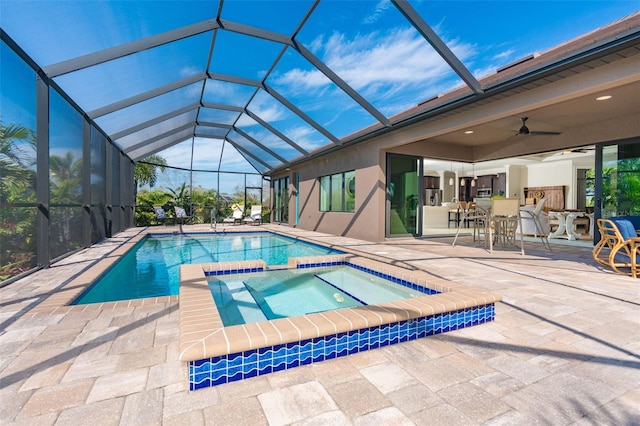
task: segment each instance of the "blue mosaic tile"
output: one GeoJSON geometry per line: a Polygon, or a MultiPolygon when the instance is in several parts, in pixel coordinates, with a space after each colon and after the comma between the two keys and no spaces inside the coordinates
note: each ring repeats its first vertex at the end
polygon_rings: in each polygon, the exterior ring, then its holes
{"type": "Polygon", "coordinates": [[[249,350],[244,352],[244,362],[245,364],[252,363],[257,363],[258,359],[258,351],[256,350],[249,350]]]}
{"type": "Polygon", "coordinates": [[[286,358],[284,357],[273,358],[272,372],[280,371],[285,370],[286,368],[286,358]]]}
{"type": "Polygon", "coordinates": [[[310,364],[315,361],[314,360],[311,351],[300,352],[300,365],[305,365],[310,364]]]}
{"type": "Polygon", "coordinates": [[[313,346],[312,341],[311,339],[305,339],[307,340],[300,341],[299,344],[300,348],[300,352],[309,351],[309,352],[312,351],[313,346]]]}
{"type": "Polygon", "coordinates": [[[210,379],[211,386],[214,386],[226,383],[228,382],[227,380],[227,376],[225,375],[218,377],[211,380],[210,379]]]}
{"type": "Polygon", "coordinates": [[[299,360],[299,354],[295,354],[297,355],[290,355],[286,357],[286,368],[288,369],[296,367],[300,365],[299,360]]]}
{"type": "Polygon", "coordinates": [[[268,374],[272,372],[273,372],[272,365],[273,365],[273,361],[274,360],[270,359],[269,360],[265,360],[257,362],[258,374],[261,375],[268,374]]]}
{"type": "Polygon", "coordinates": [[[188,362],[189,389],[194,390],[253,377],[342,356],[406,341],[494,320],[495,308],[492,304],[480,307],[468,308],[457,311],[419,318],[326,336],[270,347],[250,350],[243,352],[188,362]]]}
{"type": "Polygon", "coordinates": [[[273,358],[281,358],[285,357],[287,353],[287,349],[285,345],[276,345],[278,346],[273,346],[273,358]]]}
{"type": "Polygon", "coordinates": [[[209,271],[205,271],[205,276],[214,276],[227,275],[244,273],[257,272],[263,272],[265,268],[261,267],[255,267],[253,268],[230,269],[223,270],[209,271]]]}
{"type": "Polygon", "coordinates": [[[227,382],[231,382],[241,380],[243,377],[243,371],[241,367],[237,367],[239,368],[234,368],[229,370],[227,380],[227,382]]]}
{"type": "Polygon", "coordinates": [[[347,264],[345,261],[336,261],[332,262],[317,262],[311,263],[297,264],[296,268],[299,269],[303,269],[319,267],[334,266],[339,266],[347,264]]]}
{"type": "Polygon", "coordinates": [[[258,376],[259,369],[258,371],[257,363],[249,363],[251,364],[246,364],[243,369],[243,379],[254,377],[258,376]]]}

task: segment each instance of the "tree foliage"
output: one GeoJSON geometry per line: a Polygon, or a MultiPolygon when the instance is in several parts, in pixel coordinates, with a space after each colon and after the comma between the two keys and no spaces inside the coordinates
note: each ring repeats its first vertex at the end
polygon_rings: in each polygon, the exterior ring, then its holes
{"type": "Polygon", "coordinates": [[[167,161],[161,155],[154,154],[144,159],[144,162],[137,162],[134,167],[134,178],[136,182],[136,188],[139,186],[149,185],[149,187],[153,188],[157,181],[157,170],[164,172],[167,161]]]}
{"type": "Polygon", "coordinates": [[[26,127],[14,124],[5,125],[0,121],[0,202],[4,204],[0,210],[0,238],[3,248],[0,252],[0,282],[35,266],[36,236],[36,207],[19,207],[34,205],[36,199],[35,188],[36,175],[35,170],[35,150],[36,146],[35,133],[26,127]],[[5,207],[4,203],[12,205],[17,207],[5,207]]]}
{"type": "Polygon", "coordinates": [[[36,146],[35,133],[31,130],[23,126],[12,124],[5,125],[0,122],[0,200],[6,200],[9,193],[20,193],[29,187],[33,188],[35,183],[35,171],[33,170],[36,146]]]}

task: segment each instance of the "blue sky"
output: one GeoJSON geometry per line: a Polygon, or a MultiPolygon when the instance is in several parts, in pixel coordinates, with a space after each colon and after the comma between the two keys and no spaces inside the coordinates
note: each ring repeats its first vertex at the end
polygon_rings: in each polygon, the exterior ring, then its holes
{"type": "MultiPolygon", "coordinates": [[[[295,40],[330,68],[383,115],[389,118],[432,96],[446,92],[463,84],[457,75],[405,19],[390,1],[321,1],[298,34],[295,40]]],[[[637,11],[638,1],[409,1],[461,61],[478,78],[531,53],[543,51],[637,11]]],[[[1,0],[0,21],[3,29],[42,67],[216,17],[218,1],[25,1],[1,0]]],[[[218,31],[209,71],[265,82],[338,139],[378,121],[296,51],[288,47],[273,70],[269,69],[284,47],[280,44],[229,31],[218,31]]],[[[205,71],[213,32],[209,32],[55,78],[57,82],[86,112],[205,71]]],[[[326,137],[261,89],[247,106],[255,87],[210,80],[205,85],[197,83],[115,113],[96,118],[96,122],[111,135],[196,101],[203,92],[203,101],[246,107],[308,152],[330,143],[326,137]]],[[[288,1],[225,1],[221,19],[291,36],[313,2],[292,0],[288,1]]],[[[159,153],[175,166],[217,170],[221,156],[225,157],[224,169],[253,171],[250,166],[232,147],[218,139],[196,138],[193,158],[190,140],[159,153]]],[[[220,124],[235,123],[242,131],[272,149],[275,155],[291,160],[301,153],[248,116],[209,108],[200,113],[220,124]]],[[[3,84],[1,117],[4,122],[24,119],[24,115],[7,96],[14,96],[3,84]]],[[[174,123],[170,120],[120,140],[131,147],[144,138],[161,134],[174,123]]],[[[271,167],[280,162],[273,154],[255,151],[271,167]]],[[[234,135],[241,146],[245,136],[234,135]]],[[[259,169],[265,167],[252,160],[259,169]]]]}

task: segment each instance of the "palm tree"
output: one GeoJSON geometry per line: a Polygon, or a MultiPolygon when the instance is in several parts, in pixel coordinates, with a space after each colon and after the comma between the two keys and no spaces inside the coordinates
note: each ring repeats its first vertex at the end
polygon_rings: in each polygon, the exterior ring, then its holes
{"type": "Polygon", "coordinates": [[[76,161],[72,152],[68,152],[63,156],[51,155],[49,160],[50,162],[51,184],[51,197],[54,202],[61,203],[77,203],[81,202],[82,181],[81,180],[83,159],[77,159],[76,161]]]}
{"type": "MultiPolygon", "coordinates": [[[[155,154],[145,158],[142,162],[137,162],[134,167],[134,187],[136,191],[136,206],[142,207],[146,206],[148,200],[146,200],[138,195],[138,190],[139,186],[148,185],[151,189],[155,186],[157,179],[157,170],[164,172],[167,163],[165,159],[159,155],[155,154]]],[[[144,207],[141,211],[136,207],[135,214],[135,220],[136,224],[148,224],[152,215],[144,207]]],[[[163,206],[164,202],[159,204],[163,206]]]]}
{"type": "Polygon", "coordinates": [[[138,188],[138,185],[143,185],[148,184],[152,189],[157,181],[157,169],[163,172],[167,163],[164,158],[156,154],[146,157],[142,162],[136,162],[134,169],[134,178],[136,183],[135,187],[138,188]]]}
{"type": "Polygon", "coordinates": [[[36,174],[34,169],[36,141],[34,132],[24,126],[13,124],[5,125],[0,122],[0,200],[3,204],[0,210],[0,238],[3,248],[0,252],[0,281],[25,271],[35,266],[35,216],[31,212],[36,209],[12,208],[13,204],[35,203],[35,184],[36,174]]]}
{"type": "Polygon", "coordinates": [[[51,217],[50,239],[53,254],[61,254],[72,249],[79,247],[81,239],[81,213],[80,206],[82,202],[82,158],[75,159],[73,152],[69,151],[63,156],[50,155],[49,159],[50,181],[50,200],[52,207],[50,211],[51,217]]]}
{"type": "Polygon", "coordinates": [[[36,142],[35,135],[33,131],[23,126],[14,124],[5,125],[0,122],[0,199],[5,200],[9,192],[19,191],[23,192],[25,187],[33,186],[35,179],[35,173],[30,167],[33,163],[34,155],[30,154],[25,148],[29,148],[35,153],[36,142]]]}

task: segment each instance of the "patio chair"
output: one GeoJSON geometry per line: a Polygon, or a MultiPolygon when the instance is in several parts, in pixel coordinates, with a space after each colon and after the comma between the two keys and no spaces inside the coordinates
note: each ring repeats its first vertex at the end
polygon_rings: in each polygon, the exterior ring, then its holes
{"type": "Polygon", "coordinates": [[[169,218],[166,212],[163,208],[162,206],[153,206],[155,216],[157,221],[164,223],[166,227],[168,223],[166,223],[169,218]]]}
{"type": "Polygon", "coordinates": [[[232,211],[232,215],[223,219],[223,223],[234,224],[241,223],[243,218],[243,209],[240,207],[236,205],[237,206],[234,206],[232,211]]]}
{"type": "Polygon", "coordinates": [[[547,237],[550,232],[550,228],[548,214],[542,210],[547,198],[543,198],[538,201],[536,205],[527,205],[520,207],[521,225],[519,225],[516,231],[517,234],[526,235],[532,235],[535,237],[539,237],[544,247],[551,251],[551,247],[547,237]]]}
{"type": "Polygon", "coordinates": [[[458,228],[451,246],[455,246],[456,243],[459,236],[462,223],[466,223],[468,227],[471,223],[473,226],[473,242],[485,240],[485,247],[487,242],[486,235],[486,231],[488,219],[488,212],[491,211],[480,206],[475,202],[469,202],[463,211],[463,215],[460,222],[458,224],[458,228]]]}
{"type": "Polygon", "coordinates": [[[179,206],[175,206],[174,208],[176,216],[176,220],[179,221],[180,231],[181,233],[182,231],[182,226],[184,223],[184,221],[189,219],[190,217],[186,212],[184,208],[179,206]]]}
{"type": "Polygon", "coordinates": [[[637,236],[635,229],[632,223],[625,219],[598,219],[597,224],[600,235],[600,240],[594,247],[592,253],[593,258],[597,263],[611,268],[614,272],[631,276],[635,278],[640,276],[640,237],[637,236]],[[625,272],[628,268],[629,272],[625,272]]]}
{"type": "Polygon", "coordinates": [[[262,206],[260,205],[252,205],[251,207],[250,214],[244,218],[244,223],[247,224],[258,224],[262,223],[262,206]]]}
{"type": "MultiPolygon", "coordinates": [[[[489,214],[487,226],[489,233],[489,242],[490,252],[493,253],[494,242],[500,242],[503,247],[510,246],[516,246],[515,242],[516,238],[516,230],[518,226],[522,227],[519,204],[519,198],[498,198],[492,200],[492,206],[489,214]]],[[[520,234],[520,250],[522,255],[524,255],[524,245],[522,233],[520,234]]]]}

